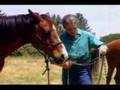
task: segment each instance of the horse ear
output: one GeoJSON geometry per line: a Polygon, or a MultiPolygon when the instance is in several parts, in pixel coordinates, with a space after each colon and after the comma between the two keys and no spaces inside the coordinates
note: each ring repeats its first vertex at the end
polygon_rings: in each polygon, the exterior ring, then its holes
{"type": "Polygon", "coordinates": [[[28,11],[31,15],[33,12],[29,9],[28,10],[28,11]]]}
{"type": "Polygon", "coordinates": [[[50,13],[48,12],[44,14],[46,14],[46,15],[50,17],[50,13]]]}
{"type": "Polygon", "coordinates": [[[32,12],[32,10],[28,9],[28,11],[31,15],[37,19],[37,20],[42,21],[44,19],[41,17],[42,16],[37,13],[32,12]]]}

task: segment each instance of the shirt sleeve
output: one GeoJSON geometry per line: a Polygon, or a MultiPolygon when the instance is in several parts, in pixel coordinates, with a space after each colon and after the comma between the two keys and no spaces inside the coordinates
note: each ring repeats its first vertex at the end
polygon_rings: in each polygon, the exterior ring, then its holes
{"type": "Polygon", "coordinates": [[[88,39],[91,46],[92,47],[98,47],[104,44],[105,43],[96,38],[96,36],[91,33],[90,33],[88,37],[90,39],[88,39]]]}

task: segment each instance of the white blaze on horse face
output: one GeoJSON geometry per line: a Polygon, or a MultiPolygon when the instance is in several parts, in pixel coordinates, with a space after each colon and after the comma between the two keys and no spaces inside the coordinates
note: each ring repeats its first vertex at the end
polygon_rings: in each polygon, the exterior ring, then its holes
{"type": "MultiPolygon", "coordinates": [[[[56,58],[57,57],[61,57],[63,55],[65,60],[69,59],[68,58],[68,54],[66,49],[64,45],[65,44],[60,44],[59,46],[58,44],[58,49],[54,50],[53,52],[56,58]],[[60,47],[60,45],[61,45],[61,46],[60,47]]],[[[53,24],[52,28],[55,30],[57,30],[55,26],[53,24]]],[[[60,38],[59,37],[58,35],[58,41],[61,42],[60,38]]]]}
{"type": "Polygon", "coordinates": [[[66,49],[64,45],[62,43],[63,47],[63,52],[65,60],[69,59],[68,58],[68,54],[66,49]]]}
{"type": "Polygon", "coordinates": [[[56,29],[56,28],[54,24],[53,23],[52,27],[55,31],[56,29]]]}
{"type": "MultiPolygon", "coordinates": [[[[57,30],[54,24],[52,26],[53,30],[56,30],[57,33],[57,30]]],[[[59,41],[61,41],[59,37],[58,40],[59,41]]]]}
{"type": "Polygon", "coordinates": [[[53,50],[53,53],[56,58],[59,58],[63,56],[63,59],[66,60],[68,59],[68,54],[66,49],[64,45],[65,44],[61,44],[57,46],[56,49],[53,50]]]}

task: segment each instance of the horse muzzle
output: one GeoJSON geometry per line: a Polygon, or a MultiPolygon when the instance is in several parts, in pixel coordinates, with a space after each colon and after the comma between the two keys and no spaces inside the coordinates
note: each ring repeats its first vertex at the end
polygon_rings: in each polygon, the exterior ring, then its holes
{"type": "Polygon", "coordinates": [[[61,67],[65,69],[69,69],[71,67],[72,63],[71,59],[70,61],[69,58],[64,59],[66,58],[62,55],[61,58],[58,58],[54,57],[50,59],[51,64],[54,64],[61,67]]]}
{"type": "Polygon", "coordinates": [[[50,58],[50,62],[53,64],[57,64],[58,65],[63,63],[67,61],[69,59],[63,55],[60,56],[62,57],[54,57],[50,58]]]}

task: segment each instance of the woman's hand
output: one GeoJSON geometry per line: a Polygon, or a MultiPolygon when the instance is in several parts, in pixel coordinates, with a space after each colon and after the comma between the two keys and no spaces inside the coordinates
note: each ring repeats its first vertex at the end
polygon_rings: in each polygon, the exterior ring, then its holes
{"type": "Polygon", "coordinates": [[[108,49],[107,45],[102,45],[97,49],[99,49],[99,53],[103,55],[105,55],[107,53],[108,49]]]}
{"type": "Polygon", "coordinates": [[[69,69],[71,67],[72,63],[72,61],[70,60],[68,60],[63,63],[58,66],[60,66],[65,69],[69,69]]]}

